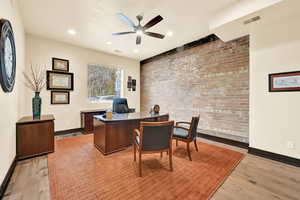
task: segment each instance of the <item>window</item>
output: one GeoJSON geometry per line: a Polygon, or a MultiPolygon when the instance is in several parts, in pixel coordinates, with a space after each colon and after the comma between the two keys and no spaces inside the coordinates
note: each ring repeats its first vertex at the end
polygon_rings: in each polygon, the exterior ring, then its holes
{"type": "Polygon", "coordinates": [[[116,97],[121,97],[122,89],[122,84],[123,70],[119,68],[107,67],[92,65],[88,65],[88,100],[91,102],[95,102],[102,101],[111,100],[116,97]]]}

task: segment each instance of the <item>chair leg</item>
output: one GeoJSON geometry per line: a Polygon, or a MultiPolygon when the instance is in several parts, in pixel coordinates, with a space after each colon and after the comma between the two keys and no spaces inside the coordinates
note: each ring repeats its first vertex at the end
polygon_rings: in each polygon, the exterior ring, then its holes
{"type": "Polygon", "coordinates": [[[136,161],[136,145],[137,144],[133,143],[134,149],[134,161],[136,161]]]}
{"type": "Polygon", "coordinates": [[[142,177],[142,164],[141,155],[141,151],[139,151],[139,176],[142,177]]]}
{"type": "Polygon", "coordinates": [[[197,142],[195,138],[194,143],[196,151],[198,151],[197,142]]]}
{"type": "Polygon", "coordinates": [[[176,146],[178,146],[178,139],[176,139],[176,146]]]}
{"type": "Polygon", "coordinates": [[[160,153],[161,159],[163,156],[163,152],[160,153]]]}
{"type": "Polygon", "coordinates": [[[169,159],[170,171],[173,171],[172,156],[172,150],[167,151],[169,152],[169,159]]]}
{"type": "Polygon", "coordinates": [[[190,150],[190,142],[187,142],[187,151],[189,158],[190,161],[192,161],[190,150]]]}

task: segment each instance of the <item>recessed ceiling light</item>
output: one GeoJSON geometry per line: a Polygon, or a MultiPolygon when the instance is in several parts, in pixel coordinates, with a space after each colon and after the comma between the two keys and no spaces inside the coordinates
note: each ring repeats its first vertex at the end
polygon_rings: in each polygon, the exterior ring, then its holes
{"type": "Polygon", "coordinates": [[[113,43],[109,41],[105,43],[108,45],[111,45],[113,43]]]}
{"type": "Polygon", "coordinates": [[[67,32],[71,35],[76,35],[76,31],[73,29],[69,29],[67,32]]]}
{"type": "Polygon", "coordinates": [[[136,31],[137,35],[142,35],[143,31],[139,30],[136,31]]]}
{"type": "Polygon", "coordinates": [[[140,51],[138,49],[134,49],[133,51],[134,53],[138,53],[140,51]]]}
{"type": "Polygon", "coordinates": [[[172,31],[168,31],[166,35],[170,37],[173,36],[173,32],[172,31]]]}

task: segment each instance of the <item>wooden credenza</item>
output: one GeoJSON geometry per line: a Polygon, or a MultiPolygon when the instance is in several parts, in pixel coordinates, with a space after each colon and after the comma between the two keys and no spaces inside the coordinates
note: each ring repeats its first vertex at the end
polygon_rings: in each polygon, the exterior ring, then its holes
{"type": "Polygon", "coordinates": [[[81,127],[84,132],[85,133],[89,133],[93,132],[94,128],[93,123],[93,117],[96,115],[100,115],[105,114],[106,110],[102,109],[98,109],[100,110],[84,110],[80,112],[81,118],[81,127]]]}
{"type": "Polygon", "coordinates": [[[54,120],[55,120],[53,115],[44,115],[39,119],[34,119],[30,116],[21,118],[16,124],[16,135],[17,157],[19,160],[49,153],[54,152],[54,120]]]}

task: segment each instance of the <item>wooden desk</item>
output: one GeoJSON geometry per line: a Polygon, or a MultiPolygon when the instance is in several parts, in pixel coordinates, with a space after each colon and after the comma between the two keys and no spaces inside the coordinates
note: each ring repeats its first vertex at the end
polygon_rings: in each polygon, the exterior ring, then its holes
{"type": "Polygon", "coordinates": [[[149,121],[153,122],[158,121],[168,121],[170,115],[166,114],[161,114],[151,115],[148,113],[127,113],[125,114],[113,114],[113,118],[111,120],[107,119],[102,115],[98,115],[94,116],[94,144],[97,149],[105,155],[118,151],[122,150],[131,145],[132,143],[132,138],[133,130],[140,127],[140,121],[149,121]]]}
{"type": "Polygon", "coordinates": [[[84,110],[80,112],[81,118],[81,127],[84,132],[85,133],[89,133],[93,132],[93,117],[96,115],[100,115],[105,114],[106,110],[104,109],[99,109],[97,110],[84,110]]]}
{"type": "Polygon", "coordinates": [[[19,160],[49,153],[54,152],[54,120],[55,120],[53,115],[42,115],[40,119],[34,119],[30,116],[21,118],[16,124],[16,135],[17,157],[19,160]]]}

